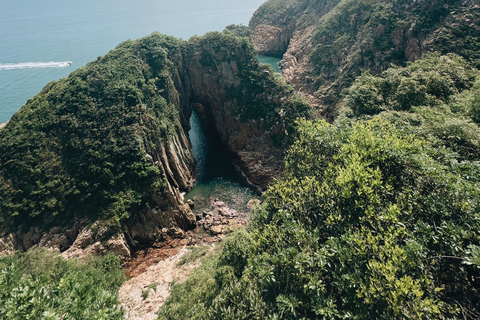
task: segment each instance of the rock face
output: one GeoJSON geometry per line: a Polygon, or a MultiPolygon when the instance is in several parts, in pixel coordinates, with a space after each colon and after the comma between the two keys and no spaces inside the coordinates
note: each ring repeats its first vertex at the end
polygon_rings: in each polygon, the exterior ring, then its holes
{"type": "Polygon", "coordinates": [[[203,212],[202,216],[198,220],[198,224],[205,228],[203,229],[212,235],[224,235],[238,229],[242,226],[246,225],[248,220],[246,212],[240,212],[234,209],[229,208],[224,202],[214,199],[210,202],[210,210],[203,212]]]}
{"type": "MultiPolygon", "coordinates": [[[[263,4],[254,15],[250,22],[255,47],[263,54],[279,56],[283,56],[280,66],[284,77],[313,104],[319,106],[331,106],[337,101],[341,90],[349,86],[362,70],[368,70],[376,75],[393,64],[404,66],[408,61],[415,61],[425,53],[435,51],[443,53],[454,52],[477,65],[480,34],[480,7],[472,0],[454,1],[439,0],[431,1],[422,0],[406,2],[397,1],[332,0],[312,1],[286,0],[282,1],[270,0],[263,4]],[[463,36],[476,41],[462,41],[463,36]]],[[[322,115],[332,118],[332,110],[327,107],[322,115]]]]}
{"type": "Polygon", "coordinates": [[[261,6],[254,14],[251,19],[249,25],[252,30],[252,40],[256,49],[262,54],[274,56],[278,56],[283,58],[280,65],[283,75],[291,84],[298,84],[301,80],[301,71],[306,59],[313,49],[315,29],[320,18],[326,14],[340,2],[340,0],[303,1],[297,0],[289,0],[285,1],[268,1],[261,6]]]}
{"type": "MultiPolygon", "coordinates": [[[[212,42],[207,39],[202,40],[200,44],[192,44],[192,50],[198,51],[198,55],[209,57],[208,62],[193,55],[184,55],[182,63],[179,67],[179,71],[182,76],[182,84],[184,94],[195,108],[199,111],[204,121],[217,132],[223,144],[230,153],[237,167],[249,183],[260,191],[265,189],[275,176],[279,176],[283,169],[284,146],[274,146],[273,137],[278,136],[285,136],[285,128],[280,121],[279,111],[283,103],[292,94],[287,90],[279,90],[270,73],[265,75],[269,80],[263,88],[261,83],[257,85],[256,92],[252,94],[241,89],[247,75],[245,69],[252,67],[248,64],[257,63],[254,56],[243,48],[238,46],[229,49],[228,44],[212,42]],[[277,123],[267,124],[265,119],[246,116],[248,112],[246,103],[254,105],[261,101],[258,107],[267,106],[269,115],[276,113],[277,123]]],[[[221,42],[226,39],[220,38],[216,40],[221,42]]]]}
{"type": "Polygon", "coordinates": [[[178,135],[172,137],[166,146],[158,142],[156,152],[146,157],[160,169],[162,179],[167,184],[163,192],[151,196],[156,207],[140,210],[132,213],[132,217],[119,230],[106,225],[98,221],[93,223],[88,219],[77,219],[61,226],[47,228],[40,226],[30,228],[26,233],[20,225],[17,232],[8,234],[0,239],[0,256],[18,251],[25,251],[35,247],[42,247],[61,252],[65,258],[82,258],[92,254],[97,255],[112,252],[124,259],[130,257],[133,250],[157,241],[173,238],[179,238],[183,236],[183,230],[191,229],[196,226],[196,220],[194,215],[187,204],[184,204],[180,191],[191,187],[191,173],[194,167],[194,160],[190,145],[183,130],[179,130],[178,135]]]}

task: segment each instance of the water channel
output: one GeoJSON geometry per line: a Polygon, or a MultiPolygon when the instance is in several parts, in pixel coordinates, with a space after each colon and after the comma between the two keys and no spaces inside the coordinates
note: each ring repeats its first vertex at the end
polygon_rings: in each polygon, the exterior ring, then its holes
{"type": "Polygon", "coordinates": [[[259,55],[257,58],[260,63],[264,64],[268,64],[273,68],[274,72],[280,73],[279,63],[281,60],[281,58],[269,56],[259,55]]]}
{"type": "MultiPolygon", "coordinates": [[[[195,175],[196,179],[195,185],[185,196],[185,201],[191,199],[195,201],[194,213],[200,213],[208,209],[211,200],[216,198],[226,203],[227,206],[238,211],[244,211],[249,200],[258,197],[245,183],[243,179],[235,169],[227,152],[223,146],[219,138],[213,130],[208,128],[203,124],[197,111],[193,109],[190,121],[190,127],[189,136],[197,166],[195,175]]],[[[258,56],[258,62],[271,65],[275,72],[280,72],[278,65],[281,59],[275,57],[263,56],[258,56]]]]}
{"type": "Polygon", "coordinates": [[[193,109],[190,121],[191,130],[188,132],[197,166],[195,175],[196,179],[195,185],[185,196],[185,201],[191,199],[195,201],[195,206],[193,210],[196,213],[200,213],[208,209],[211,200],[216,198],[226,203],[228,207],[240,211],[244,211],[249,200],[258,197],[243,181],[242,177],[235,169],[228,154],[222,145],[220,139],[213,130],[206,128],[201,119],[197,111],[193,109]]]}

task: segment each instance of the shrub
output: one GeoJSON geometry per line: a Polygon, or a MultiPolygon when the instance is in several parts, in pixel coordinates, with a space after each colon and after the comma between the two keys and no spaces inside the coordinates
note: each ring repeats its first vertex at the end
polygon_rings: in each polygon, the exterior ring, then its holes
{"type": "MultiPolygon", "coordinates": [[[[203,284],[207,281],[197,278],[202,273],[212,284],[207,298],[196,298],[174,311],[168,301],[161,313],[171,312],[169,316],[160,319],[175,319],[201,307],[198,319],[329,319],[353,317],[357,319],[428,318],[456,318],[462,309],[479,313],[480,297],[477,282],[480,278],[480,270],[477,266],[480,219],[478,212],[480,192],[478,175],[480,168],[477,162],[457,161],[456,154],[444,149],[433,148],[430,144],[378,117],[371,120],[345,125],[334,126],[322,121],[313,122],[299,121],[299,138],[288,151],[285,176],[270,188],[264,196],[264,203],[256,210],[248,233],[243,231],[227,241],[218,261],[193,276],[203,284]]],[[[173,301],[179,302],[179,294],[172,294],[173,301]]]]}
{"type": "Polygon", "coordinates": [[[123,270],[120,266],[118,258],[112,255],[108,255],[104,257],[92,257],[84,261],[71,260],[67,261],[60,257],[55,253],[43,250],[32,250],[26,253],[0,258],[0,315],[9,319],[123,319],[124,313],[118,302],[118,290],[125,277],[123,270]]]}

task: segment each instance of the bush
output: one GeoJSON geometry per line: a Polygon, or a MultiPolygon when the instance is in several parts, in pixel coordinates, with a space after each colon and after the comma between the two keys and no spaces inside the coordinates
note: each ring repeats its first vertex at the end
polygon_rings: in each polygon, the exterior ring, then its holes
{"type": "MultiPolygon", "coordinates": [[[[256,210],[248,233],[243,231],[227,241],[218,261],[209,265],[209,271],[202,270],[212,284],[207,298],[188,300],[188,310],[203,310],[198,319],[329,319],[353,317],[357,319],[456,318],[462,310],[480,311],[478,254],[480,218],[478,214],[480,192],[478,175],[480,168],[477,162],[457,162],[456,154],[444,149],[432,148],[430,144],[378,117],[371,120],[347,125],[332,126],[323,121],[299,121],[299,138],[288,152],[285,176],[271,187],[264,196],[264,203],[256,210]]],[[[186,309],[179,309],[166,319],[177,319],[186,309]]],[[[163,312],[174,312],[168,301],[163,312]]],[[[179,294],[171,297],[177,302],[179,294]]]]}
{"type": "Polygon", "coordinates": [[[404,68],[394,67],[387,70],[379,77],[372,76],[367,73],[358,78],[349,90],[344,99],[345,109],[341,111],[343,122],[346,117],[362,119],[377,114],[384,118],[394,122],[398,128],[414,133],[428,140],[438,147],[446,147],[460,154],[463,159],[473,160],[479,158],[479,137],[480,129],[475,121],[478,96],[478,81],[474,82],[476,77],[480,74],[477,70],[472,68],[461,58],[455,55],[441,56],[437,54],[428,55],[404,68]],[[402,113],[398,111],[406,111],[409,113],[402,113]]]}
{"type": "Polygon", "coordinates": [[[74,260],[66,261],[55,253],[43,250],[32,250],[26,253],[0,258],[0,315],[9,319],[123,319],[124,313],[118,302],[118,290],[125,278],[124,273],[117,258],[111,254],[104,257],[92,257],[83,262],[74,260]]]}
{"type": "Polygon", "coordinates": [[[105,56],[72,73],[68,77],[50,84],[16,113],[5,130],[0,131],[0,174],[5,182],[0,189],[0,214],[7,226],[14,228],[19,224],[41,224],[55,220],[60,223],[76,216],[107,220],[116,225],[130,217],[131,212],[147,205],[154,190],[161,191],[165,185],[160,176],[158,168],[148,161],[145,154],[152,153],[156,147],[153,141],[166,141],[181,129],[178,111],[174,104],[177,98],[171,77],[172,58],[179,46],[178,40],[157,34],[135,41],[126,41],[105,56]]]}

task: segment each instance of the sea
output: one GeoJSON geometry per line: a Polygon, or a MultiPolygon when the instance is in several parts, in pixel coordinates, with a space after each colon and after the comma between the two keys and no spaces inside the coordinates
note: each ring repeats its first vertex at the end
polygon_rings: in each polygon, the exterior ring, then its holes
{"type": "Polygon", "coordinates": [[[247,25],[252,14],[266,0],[211,0],[207,1],[189,0],[67,0],[0,0],[0,124],[8,121],[15,112],[52,80],[57,80],[67,75],[74,70],[103,55],[123,41],[140,38],[156,31],[183,39],[187,39],[194,35],[202,35],[209,31],[222,31],[228,24],[242,24],[247,25]]]}

